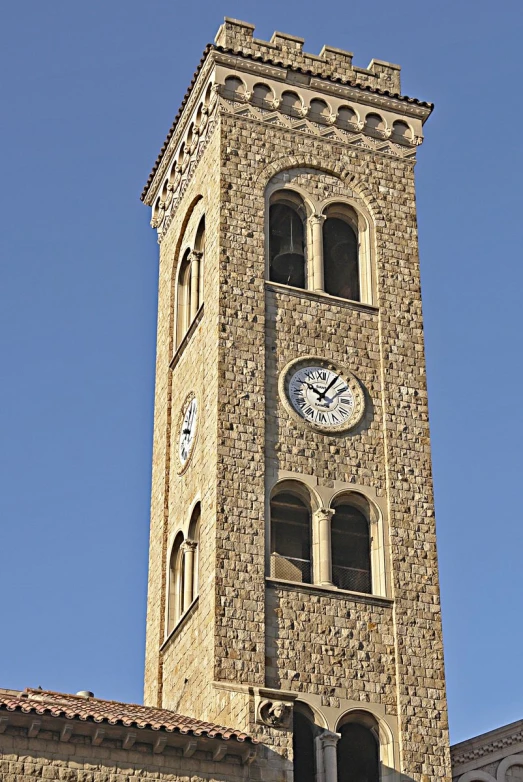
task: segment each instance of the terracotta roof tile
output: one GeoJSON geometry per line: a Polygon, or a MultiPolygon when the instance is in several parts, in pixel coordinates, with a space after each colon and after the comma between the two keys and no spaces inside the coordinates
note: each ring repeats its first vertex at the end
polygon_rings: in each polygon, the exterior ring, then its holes
{"type": "Polygon", "coordinates": [[[178,714],[169,710],[112,701],[28,688],[22,693],[0,693],[0,711],[13,711],[103,723],[145,729],[162,730],[184,734],[244,742],[259,743],[246,734],[240,731],[178,714]]]}
{"type": "Polygon", "coordinates": [[[222,47],[212,44],[208,44],[205,49],[178,111],[140,196],[143,202],[172,136],[202,67],[210,51],[217,51],[279,67],[285,67],[303,74],[356,88],[368,92],[392,98],[432,110],[434,108],[434,104],[374,87],[339,77],[328,76],[321,73],[299,67],[289,62],[271,59],[260,54],[249,54],[239,50],[222,47]]]}

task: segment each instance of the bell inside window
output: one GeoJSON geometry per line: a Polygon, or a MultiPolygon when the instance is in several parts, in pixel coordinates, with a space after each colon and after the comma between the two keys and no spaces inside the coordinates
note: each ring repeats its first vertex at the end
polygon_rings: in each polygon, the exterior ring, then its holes
{"type": "Polygon", "coordinates": [[[355,301],[360,301],[360,288],[357,232],[347,217],[336,213],[332,216],[328,215],[323,227],[324,281],[325,292],[334,296],[355,301]]]}
{"type": "Polygon", "coordinates": [[[275,203],[270,206],[269,235],[270,262],[269,279],[273,282],[300,288],[305,288],[305,263],[304,240],[304,227],[302,219],[294,207],[286,203],[275,203]]]}

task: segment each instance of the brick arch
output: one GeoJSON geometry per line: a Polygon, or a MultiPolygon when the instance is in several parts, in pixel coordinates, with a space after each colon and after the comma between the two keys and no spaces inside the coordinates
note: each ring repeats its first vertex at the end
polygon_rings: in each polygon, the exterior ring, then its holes
{"type": "Polygon", "coordinates": [[[361,199],[367,208],[374,222],[378,220],[386,222],[381,208],[375,196],[365,183],[360,181],[352,172],[348,170],[342,161],[338,161],[333,165],[327,166],[320,157],[313,155],[304,155],[296,156],[290,155],[279,158],[265,166],[260,170],[256,178],[256,185],[264,189],[272,178],[283,171],[296,168],[312,168],[339,178],[344,183],[348,184],[361,199]]]}

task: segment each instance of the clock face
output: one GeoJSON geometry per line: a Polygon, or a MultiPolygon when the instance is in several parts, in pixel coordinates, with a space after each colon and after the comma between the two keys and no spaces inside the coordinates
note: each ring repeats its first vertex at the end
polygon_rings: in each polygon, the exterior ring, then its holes
{"type": "Polygon", "coordinates": [[[183,410],[183,414],[180,432],[179,443],[179,459],[183,469],[186,465],[191,454],[195,439],[197,420],[197,399],[193,394],[186,401],[183,410]]]}
{"type": "Polygon", "coordinates": [[[326,360],[312,357],[294,361],[283,371],[281,386],[282,398],[295,417],[297,416],[319,431],[330,432],[343,431],[353,427],[360,421],[364,411],[364,396],[361,386],[353,374],[342,370],[326,360]]]}

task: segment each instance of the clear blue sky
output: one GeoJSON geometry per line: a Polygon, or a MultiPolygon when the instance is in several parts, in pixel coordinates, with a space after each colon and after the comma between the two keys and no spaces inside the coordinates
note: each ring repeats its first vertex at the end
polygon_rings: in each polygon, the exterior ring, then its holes
{"type": "Polygon", "coordinates": [[[522,9],[518,1],[436,0],[399,5],[385,0],[319,3],[288,1],[179,3],[172,0],[22,0],[4,4],[0,51],[4,81],[2,103],[1,357],[0,591],[1,595],[0,687],[37,686],[71,692],[91,688],[98,696],[140,702],[142,693],[156,308],[157,245],[139,194],[206,43],[212,40],[224,14],[256,23],[256,35],[267,39],[275,29],[306,37],[306,50],[318,54],[323,43],[355,51],[355,64],[365,67],[373,56],[403,65],[403,92],[436,103],[416,165],[432,435],[451,728],[454,742],[523,716],[521,650],[523,643],[521,576],[522,527],[521,296],[523,281],[521,246],[522,9]]]}

